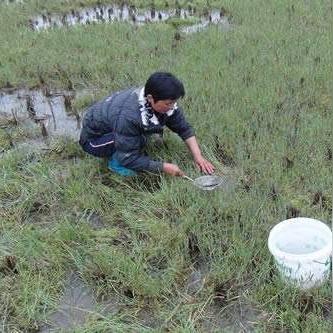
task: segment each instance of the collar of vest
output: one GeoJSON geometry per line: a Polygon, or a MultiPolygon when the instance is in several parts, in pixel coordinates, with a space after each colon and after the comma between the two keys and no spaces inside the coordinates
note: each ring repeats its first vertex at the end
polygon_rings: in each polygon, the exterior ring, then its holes
{"type": "MultiPolygon", "coordinates": [[[[151,125],[155,126],[160,124],[150,104],[144,95],[144,87],[143,87],[136,89],[136,92],[138,96],[139,108],[141,115],[142,122],[145,127],[149,127],[151,125]]],[[[166,115],[169,116],[173,115],[173,114],[177,109],[178,107],[176,102],[173,107],[173,108],[166,112],[166,115]]]]}

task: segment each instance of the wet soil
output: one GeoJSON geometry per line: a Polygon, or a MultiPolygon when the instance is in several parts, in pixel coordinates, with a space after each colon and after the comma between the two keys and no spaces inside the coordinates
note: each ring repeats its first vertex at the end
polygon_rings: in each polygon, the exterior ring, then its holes
{"type": "Polygon", "coordinates": [[[91,291],[84,283],[79,276],[79,275],[74,272],[70,272],[67,278],[63,295],[59,303],[57,310],[48,318],[46,322],[39,331],[39,333],[57,332],[62,329],[66,331],[84,325],[90,314],[95,311],[96,302],[91,291]]]}
{"type": "Polygon", "coordinates": [[[258,330],[256,328],[258,321],[263,320],[265,316],[265,314],[258,310],[253,306],[249,304],[244,300],[239,299],[236,301],[223,308],[215,303],[208,305],[205,311],[201,324],[202,331],[207,333],[214,332],[246,333],[251,332],[255,332],[258,330]]]}

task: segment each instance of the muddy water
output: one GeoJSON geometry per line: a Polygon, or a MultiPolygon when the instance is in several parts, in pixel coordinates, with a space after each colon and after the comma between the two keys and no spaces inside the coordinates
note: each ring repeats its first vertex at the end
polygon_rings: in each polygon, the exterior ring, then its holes
{"type": "Polygon", "coordinates": [[[54,27],[71,26],[79,24],[103,23],[106,22],[129,22],[133,24],[139,25],[156,22],[164,22],[171,18],[190,19],[197,19],[199,22],[193,25],[191,29],[188,27],[183,29],[185,33],[192,33],[203,29],[211,23],[213,24],[217,24],[226,29],[230,28],[228,19],[224,14],[224,10],[218,10],[214,9],[206,12],[205,14],[197,15],[195,9],[183,9],[157,10],[154,8],[144,10],[138,9],[132,6],[122,5],[124,6],[110,5],[102,5],[96,7],[77,10],[73,10],[60,16],[61,15],[47,13],[33,18],[29,21],[29,25],[33,30],[38,31],[54,27]]]}
{"type": "Polygon", "coordinates": [[[0,90],[0,118],[5,118],[16,123],[25,123],[32,121],[40,126],[41,135],[45,137],[52,136],[63,135],[78,139],[81,126],[81,118],[79,114],[72,105],[75,98],[79,97],[90,92],[85,92],[77,93],[73,91],[54,91],[32,90],[21,89],[17,90],[0,90]]]}
{"type": "Polygon", "coordinates": [[[96,302],[90,289],[82,281],[78,274],[71,272],[68,276],[65,286],[64,292],[57,309],[47,320],[47,322],[39,331],[39,333],[55,332],[59,332],[59,330],[69,330],[84,325],[90,314],[95,312],[96,302]]]}
{"type": "Polygon", "coordinates": [[[209,268],[205,265],[201,265],[193,269],[189,275],[185,285],[185,290],[188,295],[195,296],[204,286],[207,277],[209,272],[209,268]]]}
{"type": "Polygon", "coordinates": [[[202,331],[207,333],[222,332],[238,333],[243,332],[257,332],[257,324],[266,318],[267,314],[257,309],[252,305],[248,303],[246,299],[238,298],[238,299],[224,307],[217,306],[216,304],[211,304],[206,307],[203,313],[203,316],[201,324],[202,331]]]}
{"type": "Polygon", "coordinates": [[[100,299],[96,296],[91,288],[85,284],[78,273],[72,271],[68,273],[64,286],[63,294],[60,298],[56,308],[46,319],[44,322],[40,323],[40,327],[37,333],[66,332],[78,331],[88,322],[90,317],[96,318],[111,315],[116,315],[121,310],[120,301],[115,295],[110,294],[107,299],[100,299]]]}

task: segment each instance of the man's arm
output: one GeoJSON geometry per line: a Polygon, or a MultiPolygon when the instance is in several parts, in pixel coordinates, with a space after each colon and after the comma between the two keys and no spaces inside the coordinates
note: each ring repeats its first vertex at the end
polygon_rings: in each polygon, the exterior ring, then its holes
{"type": "Polygon", "coordinates": [[[184,140],[194,135],[194,133],[193,129],[190,124],[186,121],[185,117],[181,108],[179,106],[174,112],[171,116],[167,117],[166,122],[166,126],[174,132],[176,133],[184,140]]]}
{"type": "Polygon", "coordinates": [[[115,138],[115,148],[116,150],[113,156],[120,164],[130,169],[137,171],[146,171],[157,172],[162,171],[173,176],[182,176],[184,173],[177,165],[160,161],[153,160],[148,156],[142,153],[142,149],[145,145],[145,140],[139,129],[139,125],[134,121],[126,119],[123,123],[122,131],[119,130],[121,133],[116,133],[115,138]]]}
{"type": "Polygon", "coordinates": [[[145,145],[145,139],[141,132],[140,128],[140,124],[134,119],[123,117],[119,117],[117,121],[118,121],[118,125],[115,132],[115,152],[113,156],[121,165],[130,169],[137,171],[148,171],[155,172],[162,171],[163,167],[162,161],[156,161],[145,155],[142,151],[145,145]]]}
{"type": "Polygon", "coordinates": [[[200,171],[210,174],[214,172],[214,166],[208,161],[204,158],[202,156],[200,148],[198,144],[192,128],[185,118],[181,108],[178,108],[171,117],[168,118],[166,124],[170,129],[178,134],[185,142],[192,155],[196,165],[200,171]]]}
{"type": "Polygon", "coordinates": [[[192,136],[185,140],[186,144],[193,157],[195,163],[198,169],[203,172],[207,174],[211,174],[213,173],[215,169],[213,165],[207,160],[202,156],[200,148],[198,144],[195,136],[192,136]]]}

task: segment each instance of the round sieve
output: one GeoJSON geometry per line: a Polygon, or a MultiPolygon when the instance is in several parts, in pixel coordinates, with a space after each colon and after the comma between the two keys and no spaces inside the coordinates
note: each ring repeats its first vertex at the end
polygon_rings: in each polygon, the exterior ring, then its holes
{"type": "Polygon", "coordinates": [[[225,180],[225,179],[219,176],[213,175],[205,175],[207,176],[202,176],[197,178],[193,180],[194,185],[203,190],[207,190],[208,191],[213,190],[222,185],[225,180]]]}

